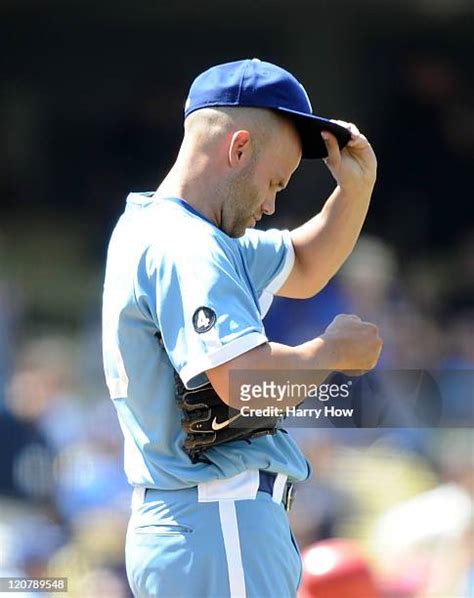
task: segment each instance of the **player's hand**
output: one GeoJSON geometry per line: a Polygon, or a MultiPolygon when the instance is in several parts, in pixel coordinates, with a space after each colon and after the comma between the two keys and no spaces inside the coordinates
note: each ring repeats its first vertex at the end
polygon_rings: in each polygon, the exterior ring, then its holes
{"type": "Polygon", "coordinates": [[[377,162],[375,154],[370,144],[365,136],[360,133],[358,129],[354,124],[336,120],[332,120],[336,123],[349,129],[351,133],[351,138],[347,145],[340,151],[336,137],[328,131],[323,131],[321,134],[328,150],[328,157],[324,161],[337,183],[343,190],[350,191],[362,191],[367,190],[371,191],[375,183],[376,177],[377,162]]]}
{"type": "Polygon", "coordinates": [[[353,375],[359,375],[374,368],[379,360],[383,344],[378,332],[377,326],[371,323],[363,321],[357,316],[353,315],[340,314],[334,319],[321,336],[330,346],[334,361],[337,365],[337,370],[347,372],[353,375]]]}

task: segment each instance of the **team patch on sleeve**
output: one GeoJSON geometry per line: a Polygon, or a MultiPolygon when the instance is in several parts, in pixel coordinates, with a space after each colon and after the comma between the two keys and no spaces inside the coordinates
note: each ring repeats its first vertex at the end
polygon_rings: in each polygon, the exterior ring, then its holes
{"type": "Polygon", "coordinates": [[[211,308],[204,306],[200,306],[194,313],[192,319],[194,328],[196,332],[200,334],[208,332],[215,324],[217,319],[216,314],[211,308]]]}

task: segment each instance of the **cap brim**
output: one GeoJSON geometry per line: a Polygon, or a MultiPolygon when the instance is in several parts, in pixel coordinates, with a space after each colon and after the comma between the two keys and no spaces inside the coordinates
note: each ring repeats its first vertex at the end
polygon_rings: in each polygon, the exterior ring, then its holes
{"type": "Polygon", "coordinates": [[[302,142],[302,158],[309,159],[319,159],[327,157],[327,151],[326,146],[321,136],[321,131],[326,130],[334,134],[338,142],[340,149],[344,148],[351,138],[351,133],[347,128],[337,124],[328,119],[321,117],[291,110],[287,108],[278,108],[278,112],[284,112],[294,123],[300,135],[302,142]]]}

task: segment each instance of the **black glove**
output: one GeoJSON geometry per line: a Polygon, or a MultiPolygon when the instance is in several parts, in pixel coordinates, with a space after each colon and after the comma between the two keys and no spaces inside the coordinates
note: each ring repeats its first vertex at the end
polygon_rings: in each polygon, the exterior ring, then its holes
{"type": "Polygon", "coordinates": [[[222,401],[210,383],[193,390],[187,390],[176,372],[175,375],[177,403],[183,412],[182,426],[187,435],[184,445],[184,449],[194,462],[198,461],[202,453],[211,447],[234,440],[246,440],[267,434],[275,434],[282,417],[252,417],[242,416],[239,410],[231,407],[222,401]]]}

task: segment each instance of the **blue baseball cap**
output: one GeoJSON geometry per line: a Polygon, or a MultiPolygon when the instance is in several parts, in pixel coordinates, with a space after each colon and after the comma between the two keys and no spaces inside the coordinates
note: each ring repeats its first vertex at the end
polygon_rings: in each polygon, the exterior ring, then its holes
{"type": "Polygon", "coordinates": [[[277,65],[254,58],[217,65],[200,74],[191,85],[185,107],[185,118],[197,110],[208,107],[225,106],[257,107],[276,110],[292,120],[301,137],[302,145],[302,157],[312,159],[327,157],[327,149],[321,137],[321,131],[328,130],[336,136],[341,150],[351,138],[351,133],[344,127],[332,122],[328,119],[313,114],[312,106],[304,86],[290,73],[277,65]]]}

